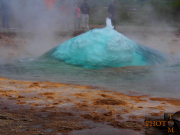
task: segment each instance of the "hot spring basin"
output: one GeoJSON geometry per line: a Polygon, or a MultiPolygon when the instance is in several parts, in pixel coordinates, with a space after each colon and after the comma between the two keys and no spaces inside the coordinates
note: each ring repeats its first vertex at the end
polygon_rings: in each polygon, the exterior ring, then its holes
{"type": "Polygon", "coordinates": [[[151,48],[144,46],[133,41],[129,39],[120,33],[113,29],[113,27],[109,19],[107,19],[107,25],[105,28],[99,29],[94,29],[87,32],[71,39],[63,43],[44,54],[43,57],[53,58],[54,59],[59,60],[72,65],[79,66],[86,68],[94,69],[101,68],[117,67],[132,66],[142,66],[159,64],[166,63],[169,59],[167,55],[161,52],[151,48]]]}

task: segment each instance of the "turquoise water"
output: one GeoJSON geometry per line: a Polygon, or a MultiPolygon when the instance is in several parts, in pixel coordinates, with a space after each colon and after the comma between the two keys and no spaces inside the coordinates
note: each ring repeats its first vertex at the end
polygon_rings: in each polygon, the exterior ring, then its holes
{"type": "Polygon", "coordinates": [[[121,34],[112,29],[111,24],[105,28],[93,30],[82,35],[67,41],[46,53],[42,56],[38,58],[33,58],[29,59],[21,60],[8,64],[0,65],[0,76],[5,77],[11,79],[21,80],[40,81],[50,81],[54,82],[86,85],[90,85],[99,87],[103,87],[102,89],[126,93],[132,91],[148,94],[155,96],[170,97],[174,97],[179,98],[180,78],[180,67],[177,60],[172,64],[166,64],[169,58],[166,54],[145,46],[139,44],[132,41],[121,34]],[[95,42],[95,38],[91,35],[92,33],[96,38],[99,37],[96,44],[91,44],[95,42]],[[98,36],[102,36],[106,39],[104,41],[98,36]],[[86,37],[89,40],[82,40],[86,37]],[[72,46],[72,43],[75,43],[75,46],[72,46]],[[106,31],[106,34],[102,33],[106,31]]]}
{"type": "Polygon", "coordinates": [[[130,91],[134,91],[152,95],[155,96],[159,96],[174,97],[179,98],[179,90],[180,86],[179,82],[180,78],[180,69],[179,65],[169,66],[161,65],[150,67],[141,67],[143,68],[135,67],[116,68],[98,69],[88,69],[71,65],[72,64],[67,64],[54,59],[50,59],[38,60],[39,59],[33,61],[29,60],[2,65],[0,67],[0,76],[12,79],[24,80],[39,81],[49,81],[62,83],[66,83],[86,85],[90,85],[94,86],[103,87],[108,90],[116,91],[126,93],[130,91]]]}
{"type": "Polygon", "coordinates": [[[94,29],[87,32],[71,39],[63,43],[49,51],[42,56],[44,58],[50,58],[59,60],[64,62],[70,64],[83,67],[84,68],[92,69],[107,68],[115,67],[134,66],[138,66],[153,65],[165,63],[169,61],[169,57],[165,54],[161,52],[146,46],[137,43],[129,39],[120,33],[113,29],[113,27],[109,19],[107,19],[107,25],[105,28],[99,29],[94,29]]]}

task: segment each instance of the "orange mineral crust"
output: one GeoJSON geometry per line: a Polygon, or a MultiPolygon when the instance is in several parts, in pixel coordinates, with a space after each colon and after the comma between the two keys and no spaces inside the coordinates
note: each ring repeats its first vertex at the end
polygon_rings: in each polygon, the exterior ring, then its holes
{"type": "MultiPolygon", "coordinates": [[[[139,93],[130,92],[129,94],[126,94],[115,92],[101,88],[90,86],[84,86],[71,84],[67,84],[47,82],[40,82],[22,81],[12,80],[0,77],[0,125],[1,127],[0,134],[5,134],[3,133],[11,134],[10,127],[12,131],[17,131],[13,134],[52,134],[61,133],[66,134],[74,130],[79,130],[90,129],[95,128],[96,123],[105,124],[119,130],[126,129],[134,131],[141,131],[144,127],[145,115],[154,116],[162,116],[166,111],[175,112],[179,111],[180,105],[180,99],[153,97],[139,93]],[[90,126],[90,122],[94,122],[95,126],[90,126]],[[44,129],[49,129],[48,132],[44,129]]],[[[175,114],[179,117],[178,113],[175,114]]]]}

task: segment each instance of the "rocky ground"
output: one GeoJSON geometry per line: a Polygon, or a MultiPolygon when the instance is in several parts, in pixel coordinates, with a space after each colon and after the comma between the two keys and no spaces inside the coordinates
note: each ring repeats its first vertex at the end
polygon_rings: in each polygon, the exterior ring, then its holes
{"type": "Polygon", "coordinates": [[[97,127],[95,123],[99,123],[112,126],[118,129],[120,133],[122,129],[131,129],[131,135],[135,131],[142,132],[148,135],[154,135],[155,132],[162,132],[154,127],[153,129],[145,126],[145,119],[150,118],[154,115],[157,119],[161,119],[165,112],[178,112],[179,115],[180,99],[151,97],[140,93],[131,92],[127,95],[120,93],[102,90],[100,90],[104,88],[97,88],[90,86],[84,86],[68,84],[64,84],[48,82],[39,82],[19,81],[0,78],[0,134],[30,134],[40,134],[38,135],[47,134],[52,134],[52,135],[60,133],[65,134],[70,134],[73,130],[77,130],[92,129],[97,127]]]}
{"type": "MultiPolygon", "coordinates": [[[[54,134],[61,133],[66,134],[74,130],[92,129],[95,128],[93,124],[90,124],[92,121],[96,123],[104,123],[112,126],[119,129],[132,129],[139,132],[146,128],[144,123],[145,117],[156,116],[159,118],[166,112],[175,112],[179,111],[180,104],[180,100],[177,99],[152,97],[138,93],[132,92],[127,95],[120,93],[102,90],[102,88],[95,88],[91,86],[84,86],[68,84],[64,84],[48,82],[33,82],[23,81],[9,80],[4,78],[0,78],[0,128],[0,134],[54,134]]],[[[153,134],[157,131],[153,128],[152,132],[146,129],[144,132],[149,135],[153,134]]]]}
{"type": "MultiPolygon", "coordinates": [[[[20,135],[24,134],[31,135],[58,135],[65,134],[72,135],[76,134],[80,135],[89,134],[105,134],[110,135],[113,131],[113,134],[126,134],[130,135],[143,134],[150,135],[163,134],[167,134],[167,127],[147,127],[145,121],[146,120],[162,120],[164,113],[174,113],[177,119],[180,119],[180,114],[179,110],[180,106],[180,99],[168,98],[153,97],[142,93],[130,92],[127,94],[120,93],[104,90],[106,88],[102,88],[90,86],[85,86],[70,84],[65,84],[49,82],[36,82],[12,80],[4,78],[0,78],[0,134],[5,135],[20,135]]],[[[0,47],[8,50],[6,51],[1,51],[1,55],[6,58],[16,57],[27,41],[24,39],[17,36],[16,32],[0,32],[0,47]]],[[[180,41],[180,31],[174,31],[172,34],[175,36],[170,40],[171,44],[171,53],[177,54],[177,51],[180,47],[178,46],[180,41]]],[[[85,32],[80,30],[78,31],[71,31],[71,35],[75,36],[85,32]]],[[[59,36],[67,36],[67,32],[61,32],[59,36]]]]}

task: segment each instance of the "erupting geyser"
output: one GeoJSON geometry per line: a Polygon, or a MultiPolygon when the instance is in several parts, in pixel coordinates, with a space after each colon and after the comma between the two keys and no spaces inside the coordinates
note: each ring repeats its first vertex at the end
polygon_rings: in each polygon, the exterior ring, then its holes
{"type": "Polygon", "coordinates": [[[63,61],[66,63],[73,64],[71,65],[81,66],[85,68],[90,68],[94,69],[99,68],[118,67],[129,66],[140,66],[160,64],[164,63],[168,61],[168,56],[161,52],[151,48],[142,45],[132,41],[120,33],[114,30],[109,19],[107,19],[107,25],[105,28],[99,29],[94,29],[87,32],[71,39],[63,43],[51,50],[47,52],[44,56],[63,61]]]}

